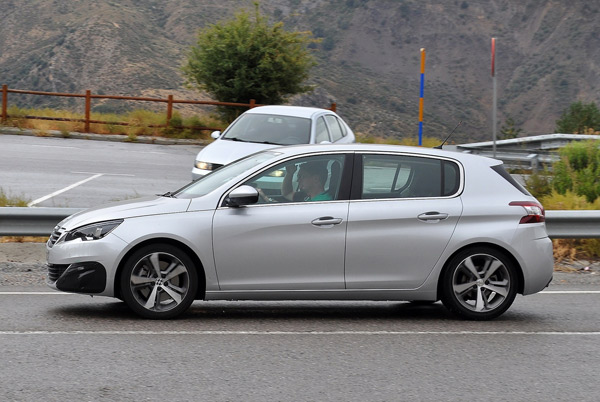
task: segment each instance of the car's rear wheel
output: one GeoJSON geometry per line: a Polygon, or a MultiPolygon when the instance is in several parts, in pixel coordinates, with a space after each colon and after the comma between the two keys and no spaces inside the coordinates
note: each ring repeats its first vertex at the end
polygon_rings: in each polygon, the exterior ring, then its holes
{"type": "Polygon", "coordinates": [[[461,317],[474,320],[489,320],[497,317],[506,311],[514,301],[518,287],[518,278],[514,264],[505,254],[494,249],[486,247],[478,247],[462,251],[451,260],[442,278],[442,301],[447,308],[461,317]]]}
{"type": "Polygon", "coordinates": [[[143,317],[153,319],[167,319],[176,317],[186,311],[194,300],[198,284],[196,268],[187,254],[178,248],[168,244],[152,244],[139,249],[128,258],[124,266],[120,280],[123,299],[134,312],[143,317]]]}

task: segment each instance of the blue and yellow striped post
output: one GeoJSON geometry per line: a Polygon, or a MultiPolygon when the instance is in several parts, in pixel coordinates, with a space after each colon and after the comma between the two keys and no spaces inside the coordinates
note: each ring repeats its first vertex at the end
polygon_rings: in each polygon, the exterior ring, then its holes
{"type": "Polygon", "coordinates": [[[496,38],[492,38],[491,43],[491,73],[493,84],[493,91],[492,122],[493,152],[493,157],[496,158],[496,147],[497,133],[496,135],[497,127],[497,97],[496,74],[495,70],[496,48],[496,38]]]}
{"type": "Polygon", "coordinates": [[[425,48],[420,48],[421,58],[421,66],[420,85],[420,89],[419,112],[419,138],[418,145],[420,146],[422,145],[423,123],[424,94],[425,69],[425,48]]]}

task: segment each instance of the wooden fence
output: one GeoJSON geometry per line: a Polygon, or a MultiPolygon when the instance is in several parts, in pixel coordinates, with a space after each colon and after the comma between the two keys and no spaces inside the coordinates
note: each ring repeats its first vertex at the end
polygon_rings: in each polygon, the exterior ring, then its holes
{"type": "MultiPolygon", "coordinates": [[[[166,103],[166,124],[158,127],[168,127],[172,118],[173,108],[173,104],[186,104],[203,105],[222,106],[246,108],[252,108],[260,105],[255,103],[254,99],[250,100],[249,104],[241,103],[206,101],[174,99],[173,95],[170,95],[165,99],[145,97],[140,97],[113,95],[102,95],[92,94],[90,90],[86,90],[85,94],[65,93],[59,93],[10,89],[6,85],[2,85],[2,109],[1,120],[4,124],[10,116],[7,114],[8,106],[8,93],[49,96],[85,98],[85,108],[84,119],[78,119],[36,116],[24,116],[25,119],[83,122],[85,127],[84,132],[90,132],[90,124],[131,125],[126,122],[100,121],[91,119],[91,107],[92,99],[107,99],[131,101],[156,102],[166,103]]],[[[211,127],[176,127],[179,128],[193,128],[199,130],[220,130],[223,128],[211,127]]],[[[332,103],[330,109],[335,112],[336,108],[336,104],[332,103]]]]}

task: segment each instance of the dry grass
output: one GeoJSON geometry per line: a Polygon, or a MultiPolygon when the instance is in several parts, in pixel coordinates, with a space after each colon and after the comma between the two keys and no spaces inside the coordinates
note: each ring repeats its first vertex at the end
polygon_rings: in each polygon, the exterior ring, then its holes
{"type": "MultiPolygon", "coordinates": [[[[208,139],[210,134],[206,130],[184,129],[174,128],[179,126],[188,127],[226,127],[227,123],[209,113],[203,113],[196,115],[181,116],[176,110],[173,115],[170,127],[165,127],[166,121],[166,114],[138,109],[123,114],[101,113],[91,112],[91,120],[108,122],[103,124],[94,123],[90,124],[90,132],[100,134],[112,134],[125,135],[131,138],[142,135],[147,136],[208,139]],[[122,125],[117,123],[126,123],[129,125],[122,125]]],[[[84,119],[84,115],[64,110],[46,109],[23,109],[12,105],[8,111],[9,118],[7,124],[9,126],[32,130],[39,136],[47,136],[49,131],[59,131],[67,138],[70,132],[85,132],[85,126],[83,122],[33,119],[26,119],[25,116],[30,116],[78,120],[84,119]]]]}
{"type": "Polygon", "coordinates": [[[48,237],[30,236],[0,236],[0,243],[45,243],[48,239],[48,237]]]}
{"type": "Polygon", "coordinates": [[[29,200],[22,197],[17,196],[13,196],[9,194],[6,194],[2,188],[0,188],[0,207],[26,207],[29,202],[29,200]]]}

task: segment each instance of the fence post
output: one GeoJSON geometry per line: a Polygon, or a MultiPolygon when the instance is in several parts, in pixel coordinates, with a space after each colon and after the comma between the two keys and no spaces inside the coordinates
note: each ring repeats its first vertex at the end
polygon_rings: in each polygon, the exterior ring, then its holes
{"type": "Polygon", "coordinates": [[[86,90],[85,103],[85,127],[84,132],[89,133],[90,131],[90,120],[91,100],[91,92],[90,90],[86,90]]]}
{"type": "Polygon", "coordinates": [[[8,88],[6,84],[2,84],[2,113],[1,120],[2,118],[2,123],[5,123],[7,119],[7,98],[8,88]]]}
{"type": "Polygon", "coordinates": [[[168,95],[167,110],[166,127],[169,127],[170,121],[172,119],[173,99],[173,95],[168,95]]]}
{"type": "Polygon", "coordinates": [[[255,99],[251,99],[250,101],[249,108],[251,109],[255,107],[255,99]]]}
{"type": "Polygon", "coordinates": [[[332,102],[330,108],[330,110],[334,112],[335,113],[337,108],[337,104],[334,102],[332,102]]]}

